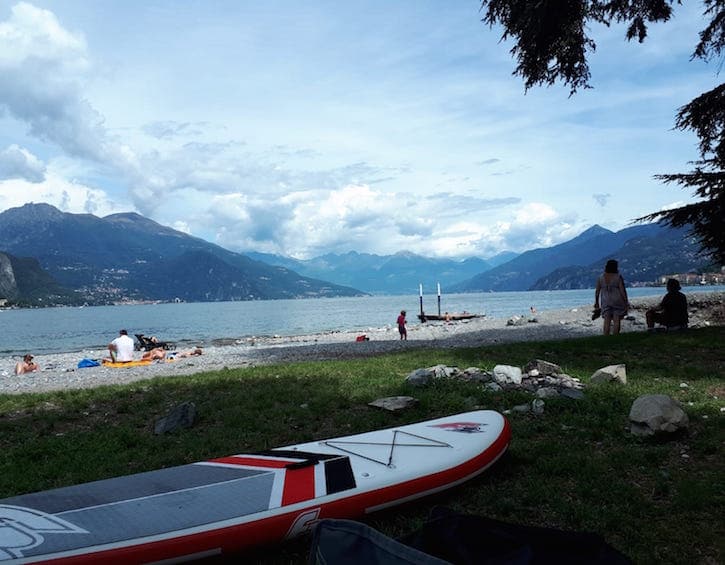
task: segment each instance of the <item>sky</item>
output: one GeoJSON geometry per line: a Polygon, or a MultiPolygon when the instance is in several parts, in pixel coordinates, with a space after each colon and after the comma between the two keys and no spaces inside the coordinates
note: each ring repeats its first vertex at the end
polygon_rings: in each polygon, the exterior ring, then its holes
{"type": "Polygon", "coordinates": [[[131,211],[234,251],[274,253],[302,259],[350,251],[388,255],[405,250],[429,257],[491,257],[502,251],[520,252],[569,240],[596,223],[617,232],[641,215],[692,201],[689,192],[653,179],[654,174],[684,172],[698,156],[696,135],[672,129],[677,109],[720,82],[716,65],[689,60],[705,22],[700,1],[676,6],[673,21],[651,26],[644,44],[626,42],[623,26],[589,28],[598,48],[589,58],[592,88],[570,96],[567,86],[539,87],[525,92],[522,79],[513,75],[512,41],[501,42],[502,29],[483,24],[479,1],[401,0],[299,0],[42,0],[23,2],[0,0],[0,212],[30,202],[47,202],[66,212],[104,215],[131,211]]]}

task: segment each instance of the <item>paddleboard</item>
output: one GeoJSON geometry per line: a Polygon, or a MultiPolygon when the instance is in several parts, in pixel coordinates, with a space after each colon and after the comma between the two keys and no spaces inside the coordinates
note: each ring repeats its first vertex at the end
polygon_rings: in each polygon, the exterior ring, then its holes
{"type": "Polygon", "coordinates": [[[309,532],[315,521],[325,518],[354,518],[458,485],[484,471],[504,453],[510,440],[510,427],[503,415],[493,411],[475,411],[408,425],[280,448],[257,453],[232,456],[8,498],[0,501],[0,561],[72,563],[145,563],[169,560],[180,561],[235,553],[255,545],[279,541],[309,532]]]}

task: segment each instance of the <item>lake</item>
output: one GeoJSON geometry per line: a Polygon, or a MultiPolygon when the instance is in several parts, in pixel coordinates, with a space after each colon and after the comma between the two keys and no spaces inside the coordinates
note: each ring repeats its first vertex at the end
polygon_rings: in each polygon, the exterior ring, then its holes
{"type": "MultiPolygon", "coordinates": [[[[208,345],[213,339],[279,335],[283,336],[312,334],[340,330],[362,331],[394,325],[399,311],[405,308],[409,324],[417,324],[421,298],[417,295],[343,298],[197,303],[127,305],[72,308],[18,309],[0,310],[0,355],[19,355],[30,351],[36,354],[78,351],[85,349],[104,348],[118,333],[119,329],[126,328],[131,336],[135,333],[157,336],[161,339],[177,342],[182,347],[186,344],[208,345]]],[[[592,306],[594,289],[578,290],[478,293],[442,295],[440,311],[482,313],[489,317],[506,318],[516,315],[528,315],[531,305],[540,311],[592,306]]],[[[665,289],[657,287],[628,288],[630,298],[664,295],[665,289]]],[[[436,294],[423,296],[424,311],[438,313],[436,294]]],[[[724,291],[725,286],[685,287],[683,292],[724,291]]]]}

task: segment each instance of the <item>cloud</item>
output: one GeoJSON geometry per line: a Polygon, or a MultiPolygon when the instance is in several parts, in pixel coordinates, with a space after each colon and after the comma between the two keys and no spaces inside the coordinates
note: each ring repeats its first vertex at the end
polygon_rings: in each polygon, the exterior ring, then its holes
{"type": "Polygon", "coordinates": [[[14,144],[4,150],[0,151],[0,180],[14,179],[14,178],[27,180],[32,183],[39,183],[43,181],[45,177],[45,165],[35,156],[27,150],[14,144]]]}
{"type": "Polygon", "coordinates": [[[476,165],[482,166],[486,166],[494,164],[500,162],[501,160],[497,158],[491,158],[481,161],[477,162],[476,165]]]}
{"type": "Polygon", "coordinates": [[[611,197],[611,193],[597,193],[592,195],[593,199],[602,207],[605,207],[611,197]]]}
{"type": "Polygon", "coordinates": [[[102,117],[81,95],[81,79],[86,76],[90,68],[85,40],[81,34],[74,34],[64,29],[52,12],[21,2],[12,7],[9,19],[0,23],[0,108],[13,118],[26,124],[30,135],[38,139],[56,144],[69,154],[79,157],[102,161],[108,158],[109,149],[102,117]]]}
{"type": "Polygon", "coordinates": [[[141,131],[157,139],[169,139],[182,136],[198,136],[203,132],[199,127],[205,124],[200,123],[180,122],[170,121],[156,121],[143,126],[141,131]]]}
{"type": "Polygon", "coordinates": [[[559,243],[576,235],[578,226],[573,218],[561,217],[551,206],[541,203],[525,203],[514,197],[491,199],[453,195],[442,193],[422,198],[412,193],[385,193],[375,186],[350,184],[336,189],[318,189],[302,190],[280,195],[233,193],[214,195],[187,189],[158,210],[164,224],[173,225],[182,221],[187,231],[235,251],[259,251],[308,258],[332,252],[356,251],[383,254],[393,254],[402,250],[408,250],[428,256],[490,256],[506,249],[517,251],[559,243]]]}
{"type": "Polygon", "coordinates": [[[0,180],[0,210],[21,206],[29,202],[42,202],[50,204],[65,212],[76,213],[88,213],[100,216],[104,216],[112,213],[129,211],[129,207],[120,205],[112,201],[104,191],[89,186],[82,183],[66,180],[63,176],[59,176],[53,167],[49,167],[42,182],[32,182],[26,179],[15,178],[7,180],[0,180]]]}

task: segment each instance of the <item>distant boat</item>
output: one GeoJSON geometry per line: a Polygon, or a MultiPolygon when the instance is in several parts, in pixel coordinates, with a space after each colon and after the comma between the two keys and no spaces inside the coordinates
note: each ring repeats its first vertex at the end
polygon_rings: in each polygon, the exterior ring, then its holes
{"type": "Polygon", "coordinates": [[[423,322],[430,321],[454,321],[467,320],[475,318],[483,317],[483,314],[476,314],[465,312],[461,313],[453,313],[451,314],[447,313],[442,315],[436,314],[428,314],[424,313],[418,314],[418,318],[423,322]]]}

